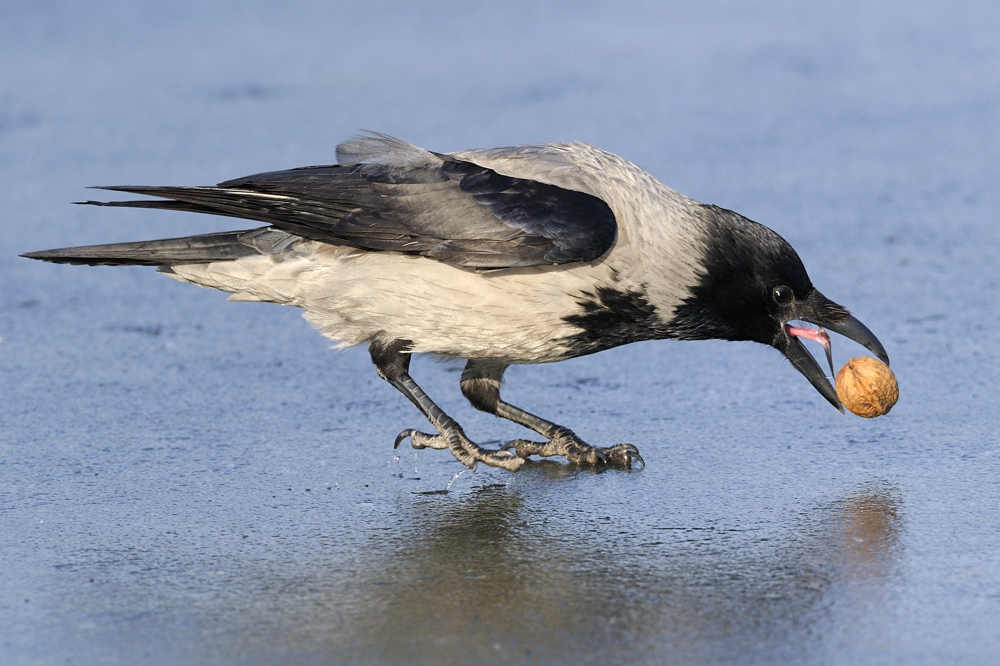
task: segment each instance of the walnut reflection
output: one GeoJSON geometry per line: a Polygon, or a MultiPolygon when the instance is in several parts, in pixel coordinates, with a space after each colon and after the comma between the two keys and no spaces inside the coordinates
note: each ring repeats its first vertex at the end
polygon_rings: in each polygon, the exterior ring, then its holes
{"type": "Polygon", "coordinates": [[[892,487],[868,484],[846,498],[840,507],[838,528],[843,563],[851,577],[858,578],[871,582],[884,577],[899,548],[899,537],[901,517],[901,502],[898,494],[892,487]]]}

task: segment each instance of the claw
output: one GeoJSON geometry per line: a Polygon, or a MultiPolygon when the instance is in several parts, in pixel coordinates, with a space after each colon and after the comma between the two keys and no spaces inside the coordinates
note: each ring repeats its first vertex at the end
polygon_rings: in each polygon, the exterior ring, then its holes
{"type": "Polygon", "coordinates": [[[635,446],[630,444],[625,445],[629,460],[628,464],[630,464],[633,460],[637,461],[641,464],[644,469],[645,463],[638,450],[635,446]]]}
{"type": "Polygon", "coordinates": [[[640,463],[645,467],[645,463],[635,446],[631,444],[624,443],[603,450],[603,452],[611,463],[623,465],[630,468],[632,464],[635,460],[640,463]]]}
{"type": "Polygon", "coordinates": [[[393,447],[394,449],[398,449],[399,445],[407,438],[412,436],[416,431],[412,429],[404,429],[396,438],[393,447]]]}

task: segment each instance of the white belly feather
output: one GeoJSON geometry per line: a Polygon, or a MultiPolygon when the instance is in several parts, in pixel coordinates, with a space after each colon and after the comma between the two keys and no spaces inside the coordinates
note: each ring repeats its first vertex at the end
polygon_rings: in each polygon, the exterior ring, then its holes
{"type": "Polygon", "coordinates": [[[166,273],[176,279],[233,293],[229,300],[271,302],[301,307],[307,320],[342,347],[363,343],[375,338],[412,340],[412,350],[465,358],[495,358],[509,363],[561,361],[570,354],[562,340],[580,331],[562,318],[580,312],[579,303],[596,284],[608,284],[612,270],[602,263],[509,269],[481,272],[456,267],[432,259],[389,252],[369,252],[305,241],[278,255],[258,255],[227,262],[174,266],[166,273]]]}

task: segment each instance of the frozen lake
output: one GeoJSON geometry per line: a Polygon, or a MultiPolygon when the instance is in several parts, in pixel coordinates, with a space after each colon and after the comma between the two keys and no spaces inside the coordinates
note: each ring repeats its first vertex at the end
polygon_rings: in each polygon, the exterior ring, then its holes
{"type": "MultiPolygon", "coordinates": [[[[6,2],[0,5],[0,540],[0,661],[9,664],[526,663],[995,664],[1000,650],[1000,351],[1000,7],[991,2],[773,3],[704,2],[688,8],[660,3],[267,3],[6,2]],[[893,413],[873,421],[838,414],[776,351],[752,344],[647,342],[555,365],[512,368],[505,394],[510,401],[571,427],[594,444],[635,443],[648,463],[644,469],[594,471],[552,462],[530,464],[516,475],[488,468],[467,472],[446,452],[391,449],[403,427],[427,427],[415,409],[376,375],[363,348],[337,353],[290,308],[225,302],[225,295],[175,283],[149,269],[53,266],[16,257],[27,250],[192,234],[245,226],[222,218],[69,205],[94,196],[85,186],[112,184],[210,184],[250,173],[333,161],[335,144],[362,128],[382,131],[438,151],[556,140],[582,140],[623,155],[690,197],[734,209],[777,230],[798,250],[819,290],[852,310],[885,344],[902,389],[893,413]]],[[[484,444],[523,435],[518,427],[472,411],[458,392],[458,368],[418,358],[413,376],[484,444]]],[[[836,366],[864,350],[835,335],[836,366]]]]}

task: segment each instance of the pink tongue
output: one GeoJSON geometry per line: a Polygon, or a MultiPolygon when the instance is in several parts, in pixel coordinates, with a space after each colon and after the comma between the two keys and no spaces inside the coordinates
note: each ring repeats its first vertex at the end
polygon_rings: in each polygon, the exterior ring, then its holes
{"type": "Polygon", "coordinates": [[[830,338],[826,331],[822,329],[812,329],[796,327],[786,324],[785,328],[787,333],[792,336],[808,339],[819,343],[825,347],[830,345],[830,338]]]}

